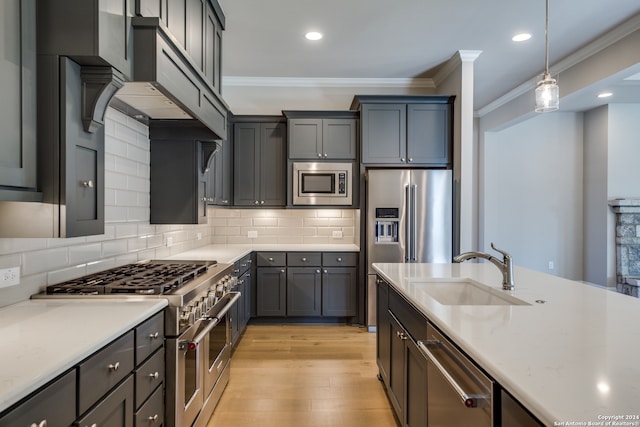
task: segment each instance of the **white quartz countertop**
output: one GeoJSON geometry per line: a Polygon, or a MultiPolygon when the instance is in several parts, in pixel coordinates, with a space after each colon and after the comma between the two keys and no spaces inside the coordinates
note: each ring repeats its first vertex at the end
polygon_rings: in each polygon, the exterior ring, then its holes
{"type": "Polygon", "coordinates": [[[100,299],[102,300],[41,299],[24,301],[0,309],[0,401],[0,412],[7,408],[86,358],[147,318],[163,309],[167,303],[165,299],[151,300],[134,299],[120,300],[100,299]]]}
{"type": "Polygon", "coordinates": [[[292,252],[300,251],[319,252],[359,252],[359,247],[354,244],[260,244],[254,245],[226,244],[216,245],[214,244],[190,250],[170,257],[169,259],[182,260],[215,260],[222,263],[232,263],[253,251],[262,251],[271,252],[275,251],[292,252]]]}
{"type": "Polygon", "coordinates": [[[422,312],[463,350],[546,425],[640,425],[640,353],[640,300],[601,288],[517,267],[514,272],[515,291],[501,291],[501,272],[489,263],[435,264],[380,264],[373,265],[375,270],[422,312]],[[451,305],[440,304],[426,292],[426,282],[438,279],[469,279],[493,287],[500,292],[509,294],[530,304],[493,306],[451,305]],[[629,424],[605,424],[610,420],[629,424]],[[616,421],[610,416],[622,416],[616,421]]]}

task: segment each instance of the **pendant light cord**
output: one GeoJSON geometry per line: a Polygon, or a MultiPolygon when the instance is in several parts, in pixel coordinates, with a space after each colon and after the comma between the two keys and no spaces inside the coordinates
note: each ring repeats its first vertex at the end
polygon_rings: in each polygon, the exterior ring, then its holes
{"type": "Polygon", "coordinates": [[[546,10],[545,33],[545,78],[550,75],[549,74],[549,61],[548,57],[549,45],[549,0],[546,0],[546,10]]]}

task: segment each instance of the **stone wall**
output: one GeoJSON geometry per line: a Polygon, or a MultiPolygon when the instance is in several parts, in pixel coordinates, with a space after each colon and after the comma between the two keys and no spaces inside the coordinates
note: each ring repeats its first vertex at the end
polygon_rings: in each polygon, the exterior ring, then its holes
{"type": "Polygon", "coordinates": [[[618,292],[637,297],[640,297],[640,199],[618,199],[608,202],[616,214],[616,260],[617,288],[618,292]]]}

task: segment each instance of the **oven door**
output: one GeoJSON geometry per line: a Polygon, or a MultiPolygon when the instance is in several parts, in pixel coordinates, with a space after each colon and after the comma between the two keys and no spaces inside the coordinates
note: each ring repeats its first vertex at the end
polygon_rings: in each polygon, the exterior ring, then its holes
{"type": "Polygon", "coordinates": [[[228,311],[236,302],[241,295],[236,292],[231,292],[224,295],[227,300],[222,309],[213,317],[215,324],[208,332],[205,336],[204,341],[207,350],[204,354],[204,379],[205,399],[210,394],[225,368],[229,362],[231,355],[230,315],[228,311]]]}

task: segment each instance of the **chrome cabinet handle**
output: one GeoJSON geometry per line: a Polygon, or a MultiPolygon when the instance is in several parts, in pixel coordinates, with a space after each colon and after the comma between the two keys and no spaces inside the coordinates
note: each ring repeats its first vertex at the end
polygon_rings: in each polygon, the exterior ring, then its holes
{"type": "Polygon", "coordinates": [[[413,160],[413,158],[408,158],[408,162],[412,162],[413,160]]]}
{"type": "Polygon", "coordinates": [[[328,270],[324,269],[323,271],[326,275],[328,272],[328,270]]]}
{"type": "Polygon", "coordinates": [[[273,262],[274,260],[274,258],[273,257],[269,257],[268,260],[269,262],[273,262]]]}
{"type": "Polygon", "coordinates": [[[116,364],[112,364],[108,365],[108,369],[111,371],[115,372],[118,371],[119,367],[119,362],[114,363],[116,364]]]}
{"type": "Polygon", "coordinates": [[[319,268],[317,271],[316,269],[316,273],[320,273],[320,272],[319,268]]]}
{"type": "Polygon", "coordinates": [[[328,156],[325,152],[323,156],[325,158],[327,158],[328,156]]]}
{"type": "Polygon", "coordinates": [[[159,332],[157,332],[149,334],[148,338],[152,340],[158,339],[159,335],[159,332]]]}
{"type": "Polygon", "coordinates": [[[402,340],[406,340],[408,338],[404,332],[396,331],[396,334],[398,338],[402,340]]]}
{"type": "Polygon", "coordinates": [[[265,203],[263,199],[261,202],[260,200],[260,204],[264,204],[265,203]]]}
{"type": "Polygon", "coordinates": [[[94,187],[94,183],[93,180],[88,180],[84,181],[81,181],[82,186],[86,188],[92,188],[94,187]]]}
{"type": "Polygon", "coordinates": [[[322,153],[317,153],[318,158],[322,158],[322,153]]]}
{"type": "Polygon", "coordinates": [[[150,416],[148,417],[148,421],[153,422],[151,423],[156,422],[157,422],[159,417],[158,416],[156,413],[154,416],[150,416]]]}
{"type": "Polygon", "coordinates": [[[302,257],[301,260],[303,262],[307,262],[307,258],[306,257],[302,257]]]}
{"type": "Polygon", "coordinates": [[[337,262],[342,262],[342,258],[340,257],[338,257],[337,260],[337,262]]]}
{"type": "Polygon", "coordinates": [[[30,427],[47,427],[48,425],[46,418],[38,423],[34,422],[35,423],[32,423],[30,427]]]}
{"type": "Polygon", "coordinates": [[[402,162],[405,162],[405,158],[400,158],[401,163],[402,162]]]}
{"type": "Polygon", "coordinates": [[[281,273],[285,273],[285,269],[281,269],[280,271],[281,273]]]}
{"type": "Polygon", "coordinates": [[[159,378],[159,373],[156,371],[155,373],[149,374],[148,375],[149,378],[154,379],[154,380],[159,378]]]}

